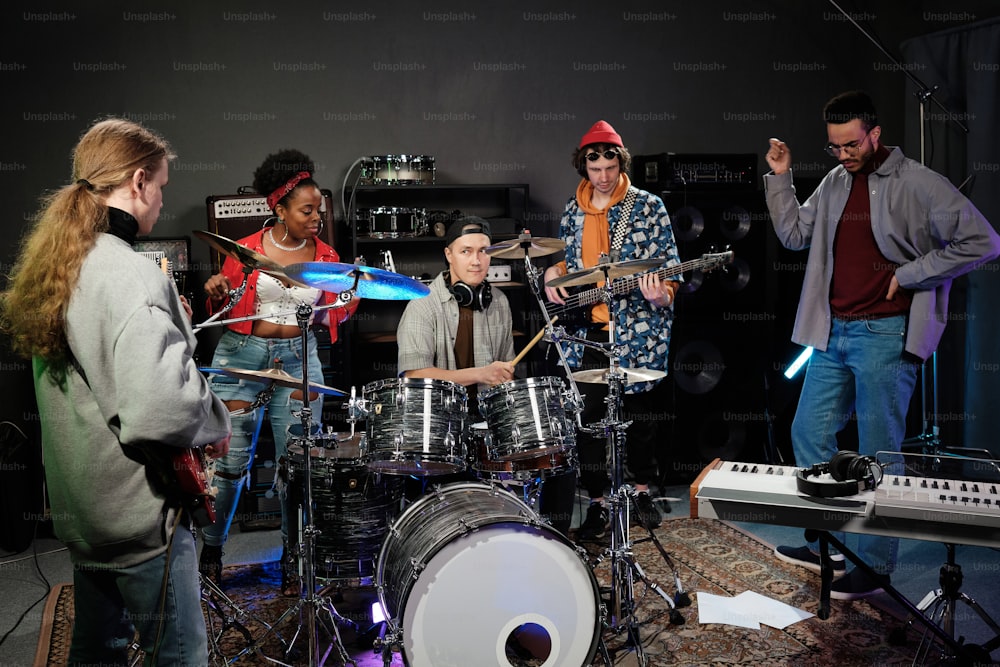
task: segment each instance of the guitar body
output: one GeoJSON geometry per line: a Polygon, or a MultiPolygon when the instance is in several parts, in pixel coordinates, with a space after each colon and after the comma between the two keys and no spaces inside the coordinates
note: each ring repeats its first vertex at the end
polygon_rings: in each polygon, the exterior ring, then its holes
{"type": "Polygon", "coordinates": [[[202,527],[214,524],[216,517],[213,494],[210,485],[210,476],[207,469],[204,451],[200,448],[180,449],[173,455],[172,468],[177,492],[185,507],[191,514],[197,525],[202,527]]]}

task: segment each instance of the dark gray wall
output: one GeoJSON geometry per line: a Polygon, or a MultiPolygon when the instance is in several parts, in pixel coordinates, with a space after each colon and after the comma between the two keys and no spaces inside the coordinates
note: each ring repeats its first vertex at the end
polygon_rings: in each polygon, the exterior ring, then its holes
{"type": "MultiPolygon", "coordinates": [[[[69,181],[69,150],[94,118],[112,113],[142,121],[168,136],[178,152],[156,236],[187,235],[206,226],[205,198],[249,184],[252,170],[266,153],[282,147],[301,147],[319,163],[317,179],[338,197],[349,166],[360,156],[406,153],[435,156],[438,182],[524,182],[531,185],[530,226],[536,235],[552,234],[563,204],[578,180],[567,160],[582,133],[598,118],[612,122],[634,154],[673,152],[762,153],[770,136],[780,136],[793,146],[797,175],[818,177],[833,164],[820,150],[826,139],[818,110],[830,95],[853,86],[869,89],[880,107],[885,141],[900,144],[916,113],[903,75],[831,3],[815,0],[581,3],[434,3],[423,9],[421,3],[386,0],[380,3],[246,2],[93,3],[92,9],[45,2],[42,9],[8,7],[1,12],[0,76],[5,94],[1,111],[0,182],[9,222],[0,251],[0,266],[6,274],[41,191],[69,181]]],[[[987,0],[865,2],[846,0],[839,4],[897,55],[901,40],[996,15],[1000,9],[987,0]]],[[[3,357],[0,417],[22,421],[30,376],[24,363],[3,357]]],[[[194,263],[206,270],[208,250],[194,241],[194,263]]]]}

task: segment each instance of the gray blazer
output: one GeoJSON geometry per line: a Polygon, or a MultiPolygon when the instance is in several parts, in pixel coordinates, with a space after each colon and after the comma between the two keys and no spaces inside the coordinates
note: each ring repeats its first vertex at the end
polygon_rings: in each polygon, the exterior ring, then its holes
{"type": "MultiPolygon", "coordinates": [[[[904,155],[896,146],[886,161],[868,177],[872,228],[878,247],[886,259],[898,265],[895,274],[900,286],[913,291],[904,349],[922,359],[930,357],[939,343],[948,319],[948,293],[953,280],[1000,255],[1000,238],[978,209],[945,178],[904,155]]],[[[829,295],[833,269],[833,246],[838,223],[847,201],[853,176],[840,165],[831,170],[804,204],[798,204],[790,171],[780,175],[769,173],[764,176],[766,200],[776,234],[786,249],[809,249],[805,275],[792,336],[793,342],[825,351],[832,325],[829,295]]]]}

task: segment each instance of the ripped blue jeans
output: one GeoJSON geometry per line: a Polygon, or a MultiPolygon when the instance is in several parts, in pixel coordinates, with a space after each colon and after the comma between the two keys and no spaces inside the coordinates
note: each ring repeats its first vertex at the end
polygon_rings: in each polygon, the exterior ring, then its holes
{"type": "MultiPolygon", "coordinates": [[[[249,484],[252,448],[262,406],[244,415],[231,415],[233,432],[228,453],[216,461],[213,483],[217,491],[215,502],[216,523],[201,529],[205,545],[220,546],[225,543],[235,513],[242,487],[249,484]]],[[[274,366],[274,360],[281,360],[283,371],[296,378],[302,378],[303,356],[301,338],[273,339],[240,334],[227,329],[220,339],[215,351],[212,366],[251,370],[264,370],[274,366]]],[[[281,531],[283,539],[287,540],[289,523],[297,517],[296,509],[291,506],[279,467],[283,463],[287,466],[287,446],[289,427],[295,425],[295,432],[300,433],[302,401],[290,398],[295,389],[276,386],[266,407],[275,446],[275,490],[281,500],[281,531]]],[[[224,401],[241,400],[252,404],[266,385],[221,375],[211,375],[210,380],[212,391],[224,401]]],[[[306,352],[309,382],[323,384],[324,378],[314,335],[309,331],[306,352]]],[[[320,423],[323,394],[310,401],[313,425],[320,423]]]]}

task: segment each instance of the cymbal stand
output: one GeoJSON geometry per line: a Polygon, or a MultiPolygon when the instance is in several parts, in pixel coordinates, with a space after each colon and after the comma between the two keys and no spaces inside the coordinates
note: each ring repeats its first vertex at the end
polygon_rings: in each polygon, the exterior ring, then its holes
{"type": "MultiPolygon", "coordinates": [[[[547,332],[544,340],[557,343],[566,337],[565,328],[561,326],[557,327],[552,324],[552,319],[549,315],[541,285],[542,274],[531,261],[529,250],[531,243],[531,233],[526,231],[519,236],[520,244],[524,250],[524,266],[526,279],[529,284],[542,312],[547,332]]],[[[568,411],[574,413],[578,428],[583,426],[580,417],[583,405],[583,397],[575,380],[569,370],[567,360],[561,344],[554,345],[560,359],[560,364],[564,371],[570,388],[566,399],[568,411]]]]}
{"type": "Polygon", "coordinates": [[[228,291],[229,300],[225,306],[202,323],[193,327],[195,334],[202,328],[213,322],[226,313],[233,309],[244,296],[249,276],[255,270],[251,267],[245,265],[242,267],[243,279],[239,286],[228,291]]]}
{"type": "MultiPolygon", "coordinates": [[[[275,314],[258,314],[222,320],[215,319],[232,308],[236,303],[230,301],[225,308],[203,322],[192,327],[196,334],[203,328],[221,326],[225,326],[229,324],[250,321],[254,321],[270,317],[283,317],[297,314],[297,310],[291,311],[285,311],[275,314]]],[[[339,299],[333,303],[322,305],[309,305],[313,312],[317,312],[325,310],[344,306],[346,303],[339,299]]]]}
{"type": "MultiPolygon", "coordinates": [[[[634,502],[634,489],[624,482],[624,467],[626,431],[631,422],[622,420],[622,408],[624,389],[627,378],[627,369],[620,368],[621,346],[616,343],[613,295],[607,268],[605,274],[602,299],[608,304],[611,324],[608,328],[608,342],[599,347],[609,359],[609,368],[606,378],[608,389],[606,419],[588,426],[592,434],[604,433],[611,456],[611,491],[607,499],[611,521],[611,545],[596,558],[598,564],[610,556],[611,564],[610,618],[608,628],[617,635],[625,631],[628,637],[626,645],[635,651],[638,665],[643,666],[648,664],[639,634],[634,587],[637,580],[641,581],[665,600],[670,609],[670,620],[673,625],[683,623],[683,618],[676,608],[677,604],[657,583],[649,578],[634,557],[630,535],[630,502],[634,502]]],[[[673,563],[654,535],[654,540],[671,568],[673,563]]],[[[677,569],[673,568],[679,595],[687,596],[681,589],[677,569]]],[[[607,649],[602,640],[602,653],[610,665],[607,649]]],[[[579,340],[592,346],[594,342],[579,340]]]]}
{"type": "MultiPolygon", "coordinates": [[[[286,658],[290,655],[304,627],[309,650],[308,667],[322,664],[335,648],[341,664],[358,665],[346,652],[337,624],[354,625],[350,620],[340,615],[330,598],[317,591],[315,565],[315,541],[320,531],[313,522],[311,459],[310,453],[314,439],[310,429],[312,413],[309,396],[308,364],[303,362],[302,375],[302,394],[303,407],[300,413],[303,436],[306,443],[304,460],[305,464],[303,501],[299,521],[299,564],[301,583],[299,600],[275,621],[274,626],[278,626],[292,614],[299,613],[299,623],[286,651],[286,658]],[[325,652],[320,652],[318,629],[325,631],[330,642],[325,652]]],[[[309,322],[314,310],[312,305],[303,303],[295,310],[304,352],[307,348],[307,337],[309,322]]],[[[350,301],[354,293],[353,289],[340,293],[336,302],[342,305],[350,301]]]]}

